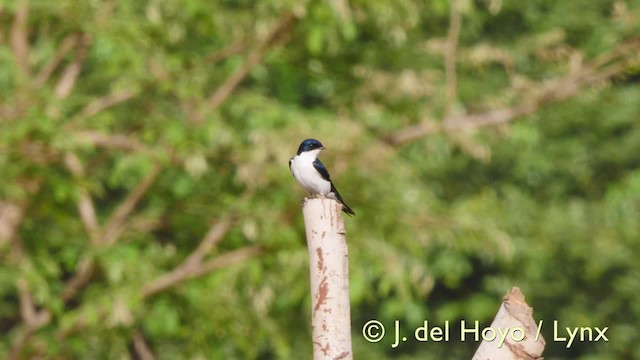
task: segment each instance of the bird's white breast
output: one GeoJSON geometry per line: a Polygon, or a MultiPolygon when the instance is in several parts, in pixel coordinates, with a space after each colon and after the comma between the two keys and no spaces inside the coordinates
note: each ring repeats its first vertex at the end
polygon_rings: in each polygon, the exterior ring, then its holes
{"type": "Polygon", "coordinates": [[[313,165],[318,153],[317,151],[311,151],[307,152],[304,152],[299,155],[296,155],[291,161],[291,171],[294,177],[303,188],[310,193],[315,194],[327,195],[331,190],[331,183],[323,178],[318,172],[313,165]]]}

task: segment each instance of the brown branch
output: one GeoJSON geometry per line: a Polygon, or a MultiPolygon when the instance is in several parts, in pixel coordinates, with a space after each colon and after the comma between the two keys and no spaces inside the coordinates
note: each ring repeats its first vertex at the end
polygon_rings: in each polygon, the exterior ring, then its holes
{"type": "Polygon", "coordinates": [[[186,281],[206,274],[212,271],[229,266],[260,254],[263,249],[259,246],[250,246],[231,251],[203,263],[190,264],[184,263],[173,270],[159,277],[143,287],[142,294],[144,298],[150,297],[186,281]]]}
{"type": "MultiPolygon", "coordinates": [[[[192,269],[182,281],[192,279],[209,273],[215,270],[227,267],[263,253],[264,250],[262,246],[256,245],[254,246],[249,246],[231,251],[207,261],[192,269]]],[[[172,284],[173,286],[177,284],[172,284]]]]}
{"type": "MultiPolygon", "coordinates": [[[[263,249],[259,246],[251,246],[235,250],[215,258],[206,262],[202,262],[202,254],[209,250],[223,238],[233,220],[233,217],[226,217],[212,225],[207,233],[203,238],[200,244],[189,257],[173,270],[161,276],[148,284],[141,289],[141,295],[144,299],[150,297],[186,281],[206,274],[212,271],[229,266],[261,253],[263,249]]],[[[72,326],[67,329],[58,331],[56,337],[61,341],[72,333],[81,329],[86,325],[81,316],[72,326]]],[[[136,348],[136,353],[140,350],[136,348]]],[[[104,309],[99,311],[103,313],[104,309]]],[[[93,262],[89,263],[93,266],[93,262]]]]}
{"type": "Polygon", "coordinates": [[[80,34],[72,34],[65,37],[65,38],[60,45],[49,62],[44,66],[35,78],[32,84],[34,88],[38,88],[45,84],[46,82],[51,76],[55,70],[60,64],[64,58],[78,43],[80,39],[80,34]]]}
{"type": "MultiPolygon", "coordinates": [[[[5,40],[5,36],[4,29],[0,28],[0,45],[4,45],[5,40]]],[[[5,10],[3,5],[0,5],[0,21],[2,21],[2,19],[5,13],[5,10]]]]}
{"type": "MultiPolygon", "coordinates": [[[[18,229],[24,218],[26,209],[28,205],[28,201],[20,201],[8,200],[4,201],[0,200],[0,249],[2,249],[6,243],[13,243],[19,240],[18,233],[18,229]]],[[[38,192],[42,184],[41,180],[23,180],[20,184],[23,189],[30,195],[33,195],[38,192]]]]}
{"type": "MultiPolygon", "coordinates": [[[[63,327],[59,326],[55,333],[55,337],[58,342],[62,342],[69,336],[74,333],[79,331],[88,326],[88,322],[87,316],[84,316],[80,313],[79,316],[76,316],[72,323],[67,325],[63,327]]],[[[105,318],[108,311],[105,305],[103,305],[92,311],[92,315],[99,319],[105,318]]]]}
{"type": "MultiPolygon", "coordinates": [[[[79,197],[77,205],[82,222],[94,246],[98,245],[100,241],[100,230],[93,201],[88,191],[83,186],[79,192],[79,197]]],[[[78,156],[70,152],[65,155],[64,161],[67,167],[77,179],[83,179],[85,176],[85,172],[78,156]]]]}
{"type": "Polygon", "coordinates": [[[61,77],[55,87],[54,92],[55,96],[59,99],[64,99],[69,95],[74,87],[88,53],[88,49],[91,41],[89,35],[85,34],[81,34],[78,41],[74,60],[66,66],[61,77]]]}
{"type": "Polygon", "coordinates": [[[28,0],[18,0],[15,16],[10,31],[10,41],[16,65],[20,71],[26,78],[30,78],[31,74],[31,68],[29,62],[29,58],[30,46],[28,40],[28,30],[27,23],[29,11],[28,0]]]}
{"type": "Polygon", "coordinates": [[[463,128],[473,129],[485,126],[497,125],[509,122],[514,119],[534,112],[548,104],[562,101],[575,95],[585,86],[597,84],[623,73],[630,67],[626,64],[618,64],[606,68],[598,72],[592,72],[590,71],[581,73],[579,77],[567,76],[554,81],[552,85],[532,100],[523,102],[513,108],[500,109],[479,114],[473,114],[451,119],[451,126],[447,126],[445,131],[450,131],[456,129],[463,128]]]}
{"type": "MultiPolygon", "coordinates": [[[[160,166],[155,164],[150,172],[127,196],[114,211],[104,227],[101,235],[97,242],[98,246],[111,246],[117,241],[123,229],[126,221],[144,195],[155,181],[160,172],[160,166]]],[[[96,262],[91,258],[86,256],[80,263],[76,272],[66,284],[62,296],[63,300],[67,301],[75,297],[78,292],[87,285],[96,270],[96,262]]]]}
{"type": "Polygon", "coordinates": [[[482,113],[454,115],[445,117],[442,121],[438,122],[433,119],[427,119],[420,123],[398,131],[385,140],[393,145],[402,145],[428,135],[444,132],[446,133],[463,129],[476,129],[480,127],[503,124],[532,113],[547,105],[561,101],[576,95],[583,87],[597,84],[624,73],[630,68],[638,64],[638,60],[634,60],[635,52],[640,51],[640,42],[634,39],[613,50],[610,55],[606,54],[601,55],[578,71],[567,74],[550,81],[543,82],[519,103],[511,107],[493,110],[482,113]]]}
{"type": "MultiPolygon", "coordinates": [[[[19,331],[11,350],[8,355],[8,359],[22,359],[21,355],[24,349],[28,344],[33,333],[51,321],[51,314],[47,309],[37,310],[33,302],[33,298],[29,290],[27,281],[22,278],[18,278],[16,284],[19,302],[19,310],[24,328],[19,331]]],[[[6,240],[12,243],[11,255],[12,261],[19,262],[25,261],[24,256],[22,243],[20,237],[17,233],[18,228],[24,217],[27,202],[14,203],[12,202],[0,202],[0,240],[6,240]]],[[[35,180],[21,184],[25,190],[32,195],[40,189],[41,181],[35,180]]]]}
{"type": "MultiPolygon", "coordinates": [[[[236,264],[259,254],[263,252],[262,247],[258,246],[249,246],[232,251],[200,264],[195,267],[188,269],[181,266],[151,282],[147,285],[143,287],[141,294],[142,298],[148,298],[153,296],[172,287],[176,286],[188,280],[210,273],[210,272],[236,264]]],[[[56,337],[60,342],[73,333],[79,331],[87,325],[85,317],[78,317],[71,326],[56,333],[56,337]]],[[[106,309],[103,307],[98,310],[98,316],[105,316],[106,309]]]]}
{"type": "Polygon", "coordinates": [[[23,359],[22,353],[33,335],[32,331],[25,330],[18,335],[16,340],[15,340],[11,350],[8,355],[7,360],[18,360],[23,359]]]}
{"type": "Polygon", "coordinates": [[[144,144],[133,138],[123,134],[104,134],[90,130],[81,130],[83,131],[78,131],[73,134],[73,138],[78,142],[108,149],[120,150],[124,150],[148,154],[149,155],[153,154],[152,150],[146,147],[144,144]]]}
{"type": "MultiPolygon", "coordinates": [[[[82,130],[76,131],[70,130],[70,137],[75,144],[89,145],[110,150],[120,150],[129,151],[146,155],[153,159],[157,159],[159,154],[156,150],[139,141],[135,137],[122,134],[104,134],[91,130],[82,130]]],[[[45,164],[60,160],[64,157],[57,150],[47,147],[42,143],[35,141],[26,141],[16,146],[12,146],[0,144],[0,153],[16,153],[36,163],[45,164]]],[[[172,148],[166,147],[165,150],[168,155],[173,156],[172,148]]]]}
{"type": "Polygon", "coordinates": [[[231,217],[226,217],[219,221],[211,225],[211,226],[197,248],[187,257],[183,263],[186,266],[192,266],[201,262],[204,257],[222,240],[228,231],[231,225],[231,217]]]}
{"type": "Polygon", "coordinates": [[[112,93],[105,96],[97,99],[90,103],[81,110],[74,118],[89,118],[96,115],[101,112],[113,106],[131,99],[137,94],[131,90],[124,90],[112,93]]]}
{"type": "MultiPolygon", "coordinates": [[[[160,149],[156,150],[137,140],[135,137],[124,134],[105,134],[92,130],[79,130],[77,131],[69,130],[71,139],[77,144],[88,145],[111,150],[118,150],[129,151],[145,155],[153,159],[158,159],[160,149]]],[[[17,152],[33,161],[45,164],[58,160],[62,157],[55,149],[46,148],[43,144],[32,141],[27,141],[16,147],[11,147],[0,144],[0,152],[17,152]]],[[[180,163],[180,159],[174,157],[174,152],[170,147],[166,147],[162,150],[176,163],[180,163]]]]}
{"type": "Polygon", "coordinates": [[[33,299],[28,287],[27,281],[21,278],[17,280],[17,284],[20,307],[20,313],[24,323],[28,329],[37,329],[48,323],[51,319],[51,315],[47,310],[37,311],[33,301],[33,299]]]}
{"type": "Polygon", "coordinates": [[[132,337],[134,350],[136,355],[136,358],[140,360],[155,360],[155,356],[146,342],[143,335],[139,330],[135,330],[132,337]]]}
{"type": "Polygon", "coordinates": [[[446,116],[450,115],[457,98],[457,84],[456,61],[458,42],[462,19],[459,2],[455,0],[450,1],[450,20],[446,46],[444,55],[445,59],[446,92],[446,105],[445,112],[446,116]]]}
{"type": "MultiPolygon", "coordinates": [[[[47,144],[41,142],[28,140],[21,143],[17,146],[8,148],[9,151],[15,151],[19,153],[23,157],[34,163],[46,165],[59,159],[59,154],[57,150],[52,148],[47,144]]],[[[4,148],[0,147],[0,151],[5,150],[4,148]]]]}
{"type": "Polygon", "coordinates": [[[126,220],[131,214],[139,202],[155,181],[160,172],[161,168],[159,164],[154,164],[151,170],[143,180],[131,191],[120,205],[116,208],[104,227],[104,229],[101,241],[102,245],[110,246],[116,242],[124,227],[124,224],[126,220]]]}
{"type": "Polygon", "coordinates": [[[229,57],[237,54],[241,52],[245,49],[246,44],[246,40],[242,39],[243,40],[238,41],[219,51],[209,56],[205,60],[205,64],[212,65],[225,59],[229,57]]]}
{"type": "Polygon", "coordinates": [[[150,217],[142,215],[138,215],[131,218],[127,227],[127,228],[132,230],[136,232],[149,233],[153,232],[164,227],[163,219],[160,217],[150,217]]]}
{"type": "Polygon", "coordinates": [[[610,52],[606,52],[595,57],[590,63],[592,68],[596,68],[601,67],[616,60],[620,58],[624,58],[631,57],[629,58],[637,57],[640,50],[640,36],[629,38],[610,52]]]}
{"type": "MultiPolygon", "coordinates": [[[[445,98],[444,121],[449,121],[456,111],[455,106],[458,100],[457,79],[457,52],[459,39],[462,23],[462,12],[460,8],[460,1],[456,0],[450,0],[450,6],[449,27],[446,42],[443,53],[444,57],[445,79],[445,98]]],[[[488,151],[481,145],[477,143],[470,137],[456,133],[452,133],[450,137],[453,142],[467,153],[478,159],[486,159],[488,155],[488,151]]]]}
{"type": "Polygon", "coordinates": [[[16,235],[18,227],[24,217],[25,213],[24,213],[26,205],[24,202],[13,202],[8,201],[4,202],[0,202],[0,248],[4,248],[4,245],[12,241],[16,235]]]}
{"type": "Polygon", "coordinates": [[[96,270],[96,265],[94,261],[91,257],[83,257],[80,261],[74,274],[67,282],[64,287],[61,297],[64,302],[66,302],[74,298],[80,291],[90,280],[96,270]]]}
{"type": "Polygon", "coordinates": [[[19,278],[16,282],[16,286],[18,291],[20,313],[24,327],[19,333],[9,354],[8,359],[12,360],[23,359],[22,355],[23,351],[28,344],[33,334],[40,328],[48,324],[52,320],[51,313],[45,309],[38,311],[33,302],[33,298],[27,283],[23,278],[19,278]]]}
{"type": "MultiPolygon", "coordinates": [[[[292,26],[296,19],[295,15],[290,12],[286,12],[281,17],[274,28],[270,32],[268,36],[260,42],[256,48],[248,54],[244,64],[234,73],[225,80],[207,100],[207,103],[203,112],[214,110],[218,107],[230,96],[240,83],[256,65],[260,63],[266,54],[269,48],[277,44],[279,41],[292,26]]],[[[199,114],[194,120],[199,122],[202,114],[199,114]]]]}
{"type": "MultiPolygon", "coordinates": [[[[201,265],[203,259],[224,237],[228,231],[231,225],[231,216],[227,216],[212,224],[196,249],[177,267],[170,272],[162,276],[151,284],[149,285],[151,293],[155,292],[154,288],[164,286],[163,284],[170,282],[181,274],[185,273],[190,269],[194,269],[201,265]]],[[[143,293],[147,292],[146,287],[144,288],[143,293]]]]}

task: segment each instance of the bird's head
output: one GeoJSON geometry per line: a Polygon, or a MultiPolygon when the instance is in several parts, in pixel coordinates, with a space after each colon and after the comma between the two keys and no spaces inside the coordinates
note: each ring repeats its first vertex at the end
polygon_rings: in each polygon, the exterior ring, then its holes
{"type": "Polygon", "coordinates": [[[300,145],[297,152],[297,156],[304,152],[315,151],[319,152],[325,149],[321,142],[315,139],[305,139],[300,145]]]}

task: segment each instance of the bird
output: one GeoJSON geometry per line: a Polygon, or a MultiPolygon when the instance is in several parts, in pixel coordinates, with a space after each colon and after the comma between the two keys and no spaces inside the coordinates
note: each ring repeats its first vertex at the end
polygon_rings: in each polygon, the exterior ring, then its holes
{"type": "Polygon", "coordinates": [[[331,180],[328,170],[318,158],[319,153],[325,149],[321,142],[315,139],[310,138],[302,141],[295,156],[289,160],[289,164],[290,170],[297,182],[311,195],[318,195],[336,200],[342,205],[342,211],[351,216],[356,214],[344,201],[331,180]]]}

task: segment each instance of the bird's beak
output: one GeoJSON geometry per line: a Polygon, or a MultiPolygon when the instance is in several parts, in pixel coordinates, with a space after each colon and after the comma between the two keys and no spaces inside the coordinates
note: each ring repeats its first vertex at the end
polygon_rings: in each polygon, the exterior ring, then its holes
{"type": "Polygon", "coordinates": [[[327,148],[323,146],[319,149],[324,150],[327,148]]]}

